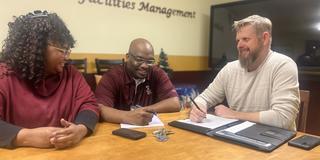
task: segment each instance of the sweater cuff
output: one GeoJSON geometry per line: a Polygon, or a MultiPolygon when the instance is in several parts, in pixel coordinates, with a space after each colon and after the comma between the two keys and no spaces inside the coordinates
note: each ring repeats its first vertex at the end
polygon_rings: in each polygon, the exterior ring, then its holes
{"type": "Polygon", "coordinates": [[[90,110],[82,110],[84,111],[80,111],[77,116],[75,120],[75,124],[82,124],[86,126],[88,131],[86,136],[88,136],[92,134],[95,128],[96,124],[98,121],[98,117],[95,112],[94,112],[90,110]]]}
{"type": "Polygon", "coordinates": [[[18,133],[22,128],[11,124],[4,121],[0,120],[0,131],[1,129],[0,136],[0,147],[3,148],[14,148],[14,147],[13,143],[18,133]]]}

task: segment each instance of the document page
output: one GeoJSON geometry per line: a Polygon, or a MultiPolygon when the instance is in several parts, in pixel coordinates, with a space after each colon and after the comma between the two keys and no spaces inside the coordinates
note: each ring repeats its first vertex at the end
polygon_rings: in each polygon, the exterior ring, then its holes
{"type": "Polygon", "coordinates": [[[252,122],[246,121],[242,123],[231,127],[224,130],[232,133],[236,133],[245,129],[252,126],[252,125],[257,124],[252,122]]]}
{"type": "Polygon", "coordinates": [[[159,116],[153,115],[152,121],[147,125],[141,126],[137,125],[125,124],[120,124],[120,127],[123,128],[136,128],[151,127],[155,127],[164,126],[163,122],[157,117],[159,116]]]}
{"type": "Polygon", "coordinates": [[[189,119],[181,120],[177,120],[180,122],[186,123],[194,125],[208,128],[213,129],[217,128],[224,125],[237,121],[237,119],[230,119],[216,116],[211,114],[207,114],[205,119],[203,119],[203,121],[201,123],[193,122],[189,119]]]}

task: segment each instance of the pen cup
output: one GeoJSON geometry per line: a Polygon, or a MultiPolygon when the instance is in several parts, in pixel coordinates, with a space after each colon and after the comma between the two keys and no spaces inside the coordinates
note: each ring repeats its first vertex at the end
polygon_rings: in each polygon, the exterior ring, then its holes
{"type": "Polygon", "coordinates": [[[185,86],[181,86],[176,88],[177,94],[178,92],[180,102],[181,110],[185,110],[186,108],[186,110],[190,109],[192,105],[191,102],[190,97],[191,97],[195,98],[198,94],[198,92],[195,85],[187,85],[185,86]]]}
{"type": "Polygon", "coordinates": [[[190,97],[188,96],[181,96],[181,101],[180,99],[181,107],[182,107],[181,110],[187,110],[191,108],[191,104],[190,97]]]}
{"type": "Polygon", "coordinates": [[[185,108],[188,109],[190,109],[192,104],[191,103],[190,97],[188,96],[186,96],[185,108]]]}

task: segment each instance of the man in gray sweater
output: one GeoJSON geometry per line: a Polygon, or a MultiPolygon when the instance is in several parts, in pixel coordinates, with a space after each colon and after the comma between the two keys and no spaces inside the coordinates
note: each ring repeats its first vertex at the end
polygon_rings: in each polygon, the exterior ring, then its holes
{"type": "Polygon", "coordinates": [[[201,110],[195,107],[191,110],[190,117],[191,121],[200,122],[204,118],[208,108],[214,106],[214,114],[221,117],[238,119],[261,123],[279,127],[292,130],[296,130],[295,120],[299,109],[299,105],[300,101],[299,92],[298,73],[296,64],[292,59],[282,54],[277,53],[271,50],[272,32],[272,22],[267,18],[256,15],[253,15],[239,21],[235,21],[233,26],[236,32],[236,39],[238,54],[238,60],[228,63],[218,74],[208,88],[195,99],[196,103],[200,106],[201,110]],[[226,98],[229,106],[222,105],[221,102],[226,98]]]}

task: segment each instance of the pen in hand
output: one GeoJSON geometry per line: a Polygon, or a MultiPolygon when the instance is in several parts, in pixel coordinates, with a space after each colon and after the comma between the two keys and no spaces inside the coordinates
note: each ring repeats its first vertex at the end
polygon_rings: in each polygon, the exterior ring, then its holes
{"type": "MultiPolygon", "coordinates": [[[[153,115],[157,115],[157,112],[151,110],[147,110],[148,113],[152,113],[153,115]]],[[[142,108],[142,106],[137,104],[136,106],[135,104],[135,108],[142,108]]]]}
{"type": "Polygon", "coordinates": [[[189,97],[192,102],[196,107],[197,109],[206,114],[206,112],[201,109],[200,108],[196,103],[191,97],[189,97]]]}

